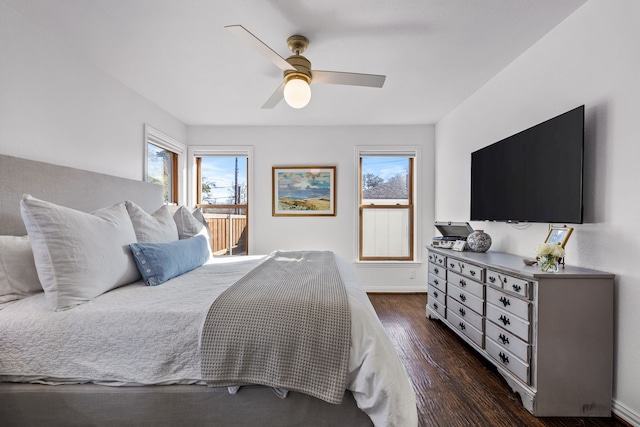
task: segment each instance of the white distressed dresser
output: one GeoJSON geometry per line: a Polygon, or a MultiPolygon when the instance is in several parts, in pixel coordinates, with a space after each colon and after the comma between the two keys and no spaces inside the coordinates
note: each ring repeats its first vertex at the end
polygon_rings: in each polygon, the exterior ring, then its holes
{"type": "Polygon", "coordinates": [[[513,390],[519,394],[524,407],[536,416],[610,416],[612,399],[614,274],[568,266],[555,273],[543,273],[538,266],[525,266],[520,256],[490,251],[485,253],[457,252],[447,249],[428,247],[428,285],[427,316],[431,319],[439,319],[494,365],[513,390]]]}

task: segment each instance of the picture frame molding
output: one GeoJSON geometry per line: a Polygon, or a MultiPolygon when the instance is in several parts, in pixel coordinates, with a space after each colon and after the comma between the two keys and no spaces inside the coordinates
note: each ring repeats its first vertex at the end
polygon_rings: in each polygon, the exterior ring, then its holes
{"type": "Polygon", "coordinates": [[[546,238],[544,242],[547,243],[560,243],[561,247],[564,248],[570,237],[573,231],[573,227],[550,227],[546,238]],[[561,239],[557,239],[556,234],[564,234],[561,239]]]}
{"type": "MultiPolygon", "coordinates": [[[[297,165],[286,165],[282,166],[272,166],[272,216],[277,217],[305,217],[328,216],[336,216],[337,212],[337,203],[336,196],[337,192],[336,177],[336,166],[297,165]],[[280,184],[278,174],[287,171],[294,173],[329,173],[329,208],[324,210],[304,209],[297,209],[292,207],[291,209],[281,209],[280,204],[281,197],[279,192],[280,184]]],[[[309,203],[313,204],[317,203],[318,198],[311,198],[307,200],[303,199],[293,199],[302,201],[299,203],[292,203],[295,205],[302,206],[309,203]]]]}

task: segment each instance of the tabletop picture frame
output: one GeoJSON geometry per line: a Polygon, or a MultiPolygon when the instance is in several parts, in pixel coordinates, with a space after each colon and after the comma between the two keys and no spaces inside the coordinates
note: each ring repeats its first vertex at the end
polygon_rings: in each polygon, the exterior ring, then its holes
{"type": "Polygon", "coordinates": [[[548,232],[547,236],[544,243],[558,243],[563,248],[564,248],[571,235],[573,231],[573,227],[551,227],[548,232]]]}
{"type": "Polygon", "coordinates": [[[272,166],[272,216],[336,216],[336,166],[272,166]]]}

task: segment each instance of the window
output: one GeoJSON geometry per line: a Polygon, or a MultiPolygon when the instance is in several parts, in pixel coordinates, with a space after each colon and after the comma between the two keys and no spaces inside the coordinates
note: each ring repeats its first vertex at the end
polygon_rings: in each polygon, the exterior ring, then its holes
{"type": "Polygon", "coordinates": [[[147,143],[147,181],[153,183],[163,185],[164,203],[175,203],[178,198],[178,189],[177,180],[178,174],[177,170],[178,154],[157,146],[151,143],[147,143]]]}
{"type": "Polygon", "coordinates": [[[163,186],[164,203],[179,203],[180,154],[184,152],[185,146],[167,135],[145,124],[145,169],[144,177],[145,181],[158,184],[163,186]]]}
{"type": "Polygon", "coordinates": [[[415,152],[391,152],[364,150],[359,152],[359,261],[414,261],[415,241],[414,207],[415,181],[414,172],[415,152]]]}
{"type": "Polygon", "coordinates": [[[224,150],[219,147],[190,147],[194,160],[195,204],[202,209],[210,230],[212,249],[213,255],[245,255],[249,253],[249,167],[250,161],[249,152],[241,149],[224,150]]]}

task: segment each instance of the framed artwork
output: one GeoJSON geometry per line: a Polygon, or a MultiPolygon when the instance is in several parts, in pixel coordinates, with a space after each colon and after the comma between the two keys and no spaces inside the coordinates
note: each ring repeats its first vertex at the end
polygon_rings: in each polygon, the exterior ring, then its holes
{"type": "Polygon", "coordinates": [[[336,216],[336,183],[335,178],[336,166],[273,166],[272,171],[272,216],[336,216]]]}
{"type": "Polygon", "coordinates": [[[555,228],[553,227],[549,229],[548,234],[546,238],[545,243],[559,243],[563,249],[567,242],[573,231],[573,228],[569,227],[555,228]]]}

